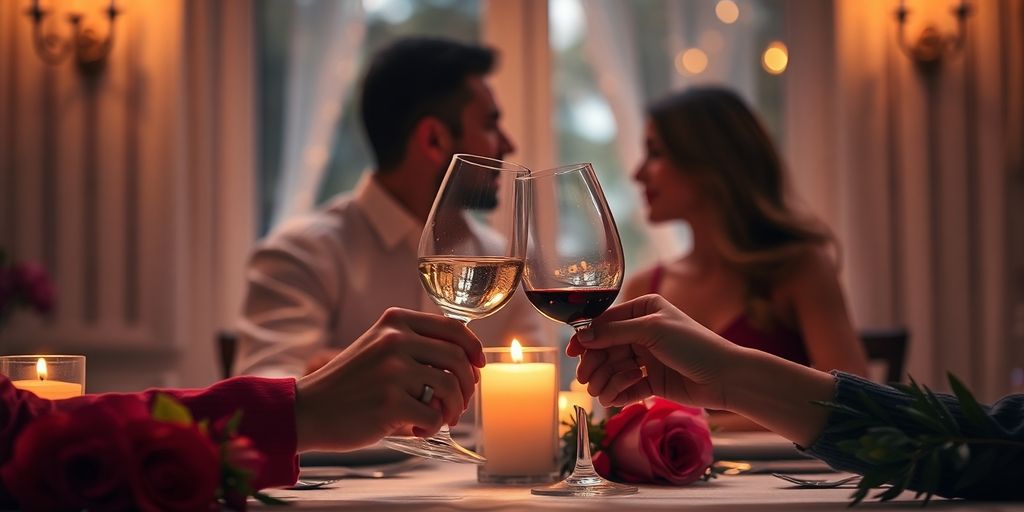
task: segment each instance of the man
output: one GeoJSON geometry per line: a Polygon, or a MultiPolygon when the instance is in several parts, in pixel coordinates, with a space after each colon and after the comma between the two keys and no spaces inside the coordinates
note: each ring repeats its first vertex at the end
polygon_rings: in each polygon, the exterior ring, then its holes
{"type": "MultiPolygon", "coordinates": [[[[299,376],[316,369],[368,329],[387,307],[396,306],[428,312],[441,312],[421,287],[417,267],[417,250],[421,231],[453,153],[467,153],[501,159],[515,148],[500,126],[500,110],[485,79],[494,66],[495,54],[491,49],[433,38],[408,38],[387,47],[374,57],[362,83],[361,114],[364,128],[377,164],[373,172],[363,176],[351,195],[335,199],[325,210],[287,223],[255,249],[247,271],[248,289],[239,326],[240,342],[237,366],[240,372],[268,376],[299,376]]],[[[471,324],[471,328],[486,345],[508,345],[513,335],[530,344],[542,344],[541,318],[519,293],[500,312],[471,324]]]]}

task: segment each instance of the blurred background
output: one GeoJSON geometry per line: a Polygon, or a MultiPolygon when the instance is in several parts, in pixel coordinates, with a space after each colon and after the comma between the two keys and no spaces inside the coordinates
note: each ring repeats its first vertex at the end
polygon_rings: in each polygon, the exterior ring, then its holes
{"type": "Polygon", "coordinates": [[[643,154],[643,105],[652,99],[693,84],[720,83],[736,89],[759,112],[783,151],[796,190],[806,207],[825,220],[841,240],[842,278],[857,328],[906,328],[911,334],[906,369],[918,380],[943,390],[946,371],[953,371],[986,398],[1024,389],[1024,0],[650,0],[5,0],[0,3],[0,247],[15,258],[39,261],[53,274],[58,291],[55,311],[44,317],[17,313],[0,325],[0,353],[86,353],[91,391],[126,390],[159,385],[204,385],[218,378],[215,333],[235,321],[244,290],[243,264],[254,243],[285,219],[309,211],[334,194],[350,189],[371,162],[352,101],[367,55],[402,34],[433,34],[495,46],[502,56],[492,83],[518,151],[509,158],[536,169],[578,161],[594,162],[618,222],[630,271],[678,256],[689,247],[686,225],[649,227],[632,175],[643,154]]]}

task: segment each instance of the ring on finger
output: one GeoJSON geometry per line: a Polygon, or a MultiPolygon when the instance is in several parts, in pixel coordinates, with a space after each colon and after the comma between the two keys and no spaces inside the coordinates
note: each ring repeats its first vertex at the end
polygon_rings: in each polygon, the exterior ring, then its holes
{"type": "Polygon", "coordinates": [[[430,403],[434,396],[434,388],[428,384],[424,384],[423,389],[418,399],[422,402],[428,404],[430,403]]]}

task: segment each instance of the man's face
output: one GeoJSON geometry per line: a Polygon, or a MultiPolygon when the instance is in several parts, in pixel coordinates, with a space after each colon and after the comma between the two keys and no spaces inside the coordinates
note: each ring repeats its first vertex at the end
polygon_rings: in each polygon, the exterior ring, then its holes
{"type": "MultiPolygon", "coordinates": [[[[467,87],[471,94],[471,98],[464,106],[461,113],[461,135],[454,140],[454,153],[466,153],[500,160],[513,151],[515,147],[500,126],[500,110],[490,89],[481,77],[468,77],[467,87]]],[[[464,181],[462,193],[467,208],[490,210],[497,206],[498,173],[481,172],[477,181],[464,181]]],[[[443,180],[444,170],[441,171],[438,184],[443,180]]]]}
{"type": "Polygon", "coordinates": [[[515,149],[513,144],[500,126],[501,113],[490,87],[485,82],[481,76],[471,76],[466,80],[467,87],[471,94],[470,100],[464,105],[460,118],[462,127],[461,135],[455,141],[455,152],[472,154],[501,160],[515,149]]]}

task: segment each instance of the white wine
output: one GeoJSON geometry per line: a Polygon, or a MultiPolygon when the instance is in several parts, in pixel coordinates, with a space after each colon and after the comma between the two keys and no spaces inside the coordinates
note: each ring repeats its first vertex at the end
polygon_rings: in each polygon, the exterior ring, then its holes
{"type": "Polygon", "coordinates": [[[419,258],[419,269],[422,282],[432,299],[449,315],[464,321],[485,317],[499,310],[509,300],[519,283],[524,263],[522,259],[509,257],[491,257],[434,256],[419,258]]]}

